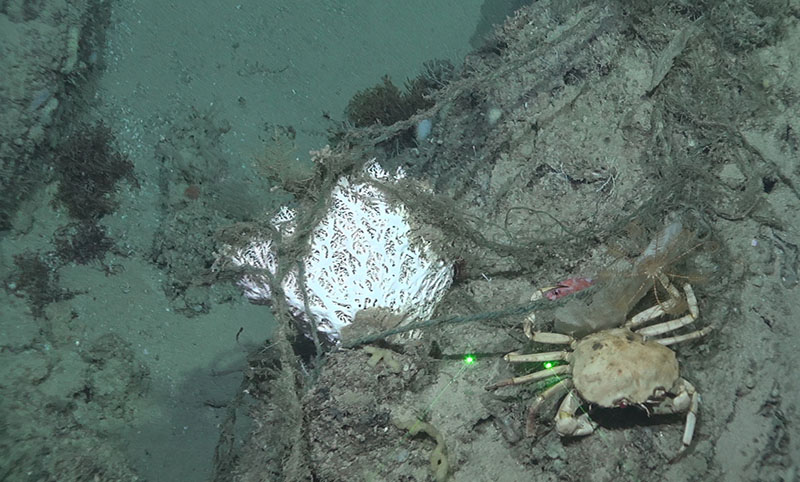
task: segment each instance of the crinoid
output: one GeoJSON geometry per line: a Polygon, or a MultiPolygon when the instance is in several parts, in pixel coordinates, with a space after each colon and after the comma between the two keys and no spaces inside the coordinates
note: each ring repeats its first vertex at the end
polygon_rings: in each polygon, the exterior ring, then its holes
{"type": "Polygon", "coordinates": [[[617,263],[597,277],[596,290],[587,298],[570,300],[563,306],[555,310],[555,331],[578,336],[622,325],[631,311],[648,293],[653,293],[654,309],[661,309],[663,314],[676,314],[686,310],[684,298],[670,280],[675,279],[695,282],[703,276],[685,273],[682,266],[696,249],[704,244],[696,234],[684,228],[683,223],[675,221],[669,224],[654,237],[635,260],[617,263]]]}
{"type": "Polygon", "coordinates": [[[680,280],[684,283],[689,282],[696,283],[703,280],[704,276],[698,272],[693,272],[686,266],[690,259],[706,242],[700,239],[696,233],[685,228],[681,222],[675,221],[668,225],[657,235],[634,261],[629,276],[630,280],[629,287],[638,282],[638,287],[631,291],[625,304],[630,308],[636,304],[651,291],[656,305],[665,314],[677,314],[686,310],[685,300],[672,280],[680,280]]]}

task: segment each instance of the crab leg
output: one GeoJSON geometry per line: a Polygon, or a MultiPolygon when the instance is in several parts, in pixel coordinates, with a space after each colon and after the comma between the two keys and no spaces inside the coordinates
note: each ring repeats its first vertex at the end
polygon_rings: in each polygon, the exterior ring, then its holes
{"type": "Polygon", "coordinates": [[[642,328],[635,331],[646,338],[648,338],[675,330],[682,327],[690,324],[697,320],[699,315],[697,309],[695,300],[694,309],[691,309],[689,314],[677,319],[642,328]]]}
{"type": "Polygon", "coordinates": [[[548,332],[534,332],[528,337],[532,340],[536,342],[550,344],[570,344],[575,340],[572,336],[564,334],[548,332]]]}
{"type": "Polygon", "coordinates": [[[567,360],[568,356],[568,352],[564,351],[560,351],[558,352],[547,352],[527,354],[520,354],[516,352],[510,353],[504,356],[504,359],[509,362],[515,363],[522,362],[543,362],[559,360],[567,360]]]}
{"type": "Polygon", "coordinates": [[[636,330],[634,331],[648,339],[655,336],[670,332],[687,325],[695,321],[695,318],[691,315],[686,315],[680,318],[653,325],[636,330]]]}
{"type": "Polygon", "coordinates": [[[664,302],[642,311],[630,319],[624,326],[631,328],[644,324],[649,321],[665,315],[669,311],[675,308],[678,303],[678,299],[672,298],[664,302]]]}
{"type": "Polygon", "coordinates": [[[686,413],[685,425],[683,435],[681,440],[682,444],[678,452],[670,461],[673,462],[679,458],[691,444],[696,425],[700,397],[692,383],[680,377],[670,391],[676,395],[674,397],[665,399],[657,405],[650,407],[653,414],[665,414],[686,413]]]}
{"type": "Polygon", "coordinates": [[[680,318],[657,324],[637,330],[636,332],[647,338],[672,331],[696,321],[699,316],[699,311],[697,305],[697,301],[691,286],[688,283],[684,285],[684,290],[688,307],[690,313],[680,318]]]}
{"type": "Polygon", "coordinates": [[[681,447],[678,452],[671,460],[672,463],[679,458],[691,444],[696,425],[697,415],[699,407],[700,398],[694,386],[687,380],[681,378],[676,382],[677,394],[672,400],[666,401],[663,405],[655,407],[654,413],[675,413],[686,412],[686,419],[681,447]]]}
{"type": "MultiPolygon", "coordinates": [[[[536,323],[536,317],[535,312],[531,311],[525,319],[523,324],[526,335],[532,332],[533,328],[536,323]]],[[[530,299],[531,302],[538,302],[544,298],[545,293],[555,288],[555,286],[547,287],[535,290],[530,299]]]]}
{"type": "MultiPolygon", "coordinates": [[[[554,301],[589,287],[595,283],[595,279],[583,277],[574,277],[563,281],[554,286],[551,286],[535,290],[530,299],[531,302],[537,302],[545,298],[551,301],[554,301]]],[[[524,320],[525,333],[530,337],[530,334],[533,330],[536,320],[535,312],[531,312],[524,320]]]]}
{"type": "MultiPolygon", "coordinates": [[[[690,314],[678,319],[661,323],[642,329],[636,331],[644,336],[652,336],[671,331],[694,321],[699,317],[699,313],[696,297],[690,284],[686,283],[683,287],[686,301],[690,314]]],[[[672,288],[678,295],[678,296],[643,311],[631,318],[624,326],[632,328],[662,316],[677,306],[680,298],[676,288],[670,284],[672,288]]]]}
{"type": "Polygon", "coordinates": [[[682,379],[682,382],[691,396],[691,400],[687,414],[684,432],[682,439],[682,445],[677,455],[673,459],[673,460],[681,455],[691,444],[695,428],[700,398],[693,385],[689,382],[682,379]]]}
{"type": "Polygon", "coordinates": [[[528,412],[526,424],[526,433],[530,435],[534,434],[536,430],[536,414],[543,403],[555,396],[562,396],[573,388],[573,384],[572,380],[567,378],[562,380],[539,394],[530,406],[528,412]]]}
{"type": "Polygon", "coordinates": [[[680,299],[680,292],[672,283],[667,275],[662,272],[658,272],[657,278],[665,289],[669,294],[672,299],[680,299]]]}
{"type": "Polygon", "coordinates": [[[707,326],[702,329],[694,331],[689,333],[666,338],[658,339],[654,339],[653,341],[665,346],[695,339],[705,336],[712,331],[713,328],[711,326],[707,326]]]}
{"type": "Polygon", "coordinates": [[[556,344],[569,344],[575,340],[572,336],[564,334],[548,332],[533,331],[533,325],[526,321],[523,325],[523,331],[528,338],[539,343],[556,344]]]}
{"type": "Polygon", "coordinates": [[[569,372],[569,365],[561,365],[559,366],[539,371],[523,376],[502,380],[492,385],[486,387],[486,390],[494,390],[501,387],[526,383],[548,378],[552,376],[568,374],[569,372]]]}
{"type": "Polygon", "coordinates": [[[556,416],[556,431],[563,436],[584,436],[593,433],[598,424],[591,420],[587,412],[577,416],[574,414],[580,409],[582,404],[581,398],[576,394],[575,390],[571,390],[562,402],[556,416]]]}
{"type": "Polygon", "coordinates": [[[699,316],[699,311],[697,305],[697,300],[692,288],[689,284],[684,284],[684,290],[688,307],[690,313],[680,318],[657,324],[636,330],[636,332],[646,337],[649,337],[669,332],[696,321],[699,316]]]}

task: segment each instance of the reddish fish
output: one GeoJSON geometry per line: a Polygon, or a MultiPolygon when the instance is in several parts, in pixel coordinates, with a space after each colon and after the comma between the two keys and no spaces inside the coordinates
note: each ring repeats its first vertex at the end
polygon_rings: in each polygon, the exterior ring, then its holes
{"type": "Polygon", "coordinates": [[[557,286],[545,292],[544,295],[549,300],[554,301],[566,296],[582,290],[591,286],[594,284],[595,280],[591,278],[581,277],[574,277],[563,281],[557,284],[557,286]]]}

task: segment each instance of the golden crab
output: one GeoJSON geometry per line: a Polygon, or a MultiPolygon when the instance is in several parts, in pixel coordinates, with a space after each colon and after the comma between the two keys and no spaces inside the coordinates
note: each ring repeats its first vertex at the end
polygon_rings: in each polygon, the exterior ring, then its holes
{"type": "Polygon", "coordinates": [[[559,360],[566,363],[523,376],[501,381],[487,388],[491,389],[549,378],[555,376],[560,378],[558,382],[540,394],[533,402],[528,412],[527,431],[530,435],[534,431],[537,411],[545,401],[555,396],[564,396],[555,418],[555,429],[562,437],[590,435],[598,427],[583,406],[609,408],[637,406],[652,414],[686,413],[686,418],[681,447],[676,457],[690,446],[696,422],[699,400],[699,395],[694,386],[680,375],[675,353],[668,347],[673,344],[702,337],[712,331],[709,327],[683,334],[665,337],[660,336],[691,324],[698,319],[699,313],[693,289],[688,283],[683,286],[683,295],[670,282],[665,275],[658,279],[672,298],[638,314],[619,327],[607,329],[579,338],[564,334],[525,330],[533,341],[550,344],[569,345],[569,350],[530,354],[511,353],[504,357],[508,362],[547,362],[559,360]],[[678,319],[647,325],[684,303],[689,312],[678,319]]]}

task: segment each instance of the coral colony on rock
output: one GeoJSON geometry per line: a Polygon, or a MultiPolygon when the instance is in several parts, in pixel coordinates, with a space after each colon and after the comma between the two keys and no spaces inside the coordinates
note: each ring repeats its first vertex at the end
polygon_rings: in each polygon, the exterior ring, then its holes
{"type": "MultiPolygon", "coordinates": [[[[339,342],[342,327],[351,324],[359,311],[371,308],[381,308],[395,315],[405,323],[430,317],[453,280],[453,267],[433,252],[429,242],[414,234],[405,207],[399,203],[390,201],[375,183],[391,183],[403,178],[406,174],[400,169],[392,176],[374,161],[364,169],[370,180],[356,182],[343,175],[332,190],[328,211],[311,233],[311,247],[303,262],[308,309],[306,310],[296,269],[285,275],[281,286],[293,316],[311,324],[330,341],[339,342]]],[[[230,257],[236,266],[252,270],[238,281],[248,298],[254,301],[267,301],[272,298],[267,274],[256,274],[260,270],[274,274],[278,265],[273,240],[262,237],[253,239],[243,248],[230,250],[230,257]]],[[[296,213],[285,206],[270,222],[287,240],[294,234],[296,213]]]]}

